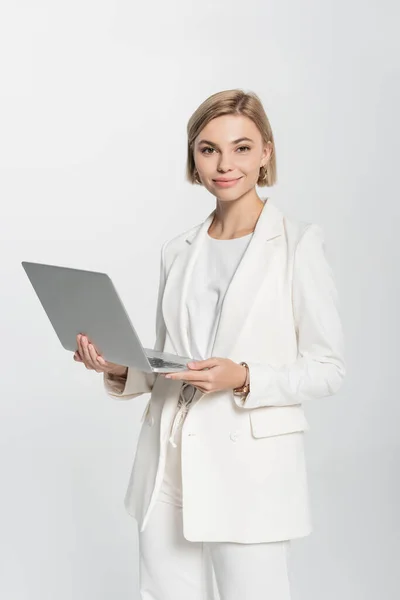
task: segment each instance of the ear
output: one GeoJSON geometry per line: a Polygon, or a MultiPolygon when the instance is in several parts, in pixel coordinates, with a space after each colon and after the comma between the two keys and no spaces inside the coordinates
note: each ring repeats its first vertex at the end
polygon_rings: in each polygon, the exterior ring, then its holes
{"type": "Polygon", "coordinates": [[[268,143],[264,145],[262,154],[260,167],[266,167],[267,164],[272,154],[273,150],[273,145],[271,141],[268,142],[268,143]]]}

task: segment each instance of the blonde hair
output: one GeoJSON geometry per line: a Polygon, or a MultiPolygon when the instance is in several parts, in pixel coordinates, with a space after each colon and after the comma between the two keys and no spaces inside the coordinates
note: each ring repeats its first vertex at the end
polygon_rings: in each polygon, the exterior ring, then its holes
{"type": "Polygon", "coordinates": [[[264,144],[272,142],[272,153],[265,167],[261,167],[257,185],[261,187],[274,185],[277,181],[277,171],[274,140],[272,130],[269,121],[259,97],[253,92],[245,92],[239,89],[233,89],[219,92],[210,96],[199,106],[189,119],[187,126],[187,152],[186,179],[193,184],[202,184],[197,178],[193,151],[195,139],[203,128],[214,118],[224,115],[242,115],[248,117],[254,122],[261,134],[264,144]]]}

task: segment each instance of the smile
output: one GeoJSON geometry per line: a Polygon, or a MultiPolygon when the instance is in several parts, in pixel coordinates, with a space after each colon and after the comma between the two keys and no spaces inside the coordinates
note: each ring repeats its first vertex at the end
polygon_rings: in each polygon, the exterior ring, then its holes
{"type": "Polygon", "coordinates": [[[213,180],[215,184],[219,187],[228,188],[228,187],[232,187],[237,184],[237,182],[241,180],[242,177],[239,177],[239,178],[231,180],[224,181],[222,180],[213,180]]]}

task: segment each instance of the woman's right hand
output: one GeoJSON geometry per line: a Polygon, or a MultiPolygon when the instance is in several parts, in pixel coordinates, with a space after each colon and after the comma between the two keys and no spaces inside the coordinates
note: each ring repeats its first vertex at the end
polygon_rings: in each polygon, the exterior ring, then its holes
{"type": "Polygon", "coordinates": [[[77,344],[78,348],[73,357],[76,362],[82,362],[88,370],[94,370],[99,373],[106,373],[118,376],[126,376],[128,369],[128,367],[105,361],[101,355],[99,354],[94,346],[86,336],[82,334],[77,334],[77,344]]]}

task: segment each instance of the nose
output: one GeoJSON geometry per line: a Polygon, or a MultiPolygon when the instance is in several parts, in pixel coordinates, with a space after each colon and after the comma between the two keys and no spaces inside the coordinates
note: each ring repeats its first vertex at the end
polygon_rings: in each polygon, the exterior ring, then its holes
{"type": "Polygon", "coordinates": [[[221,153],[220,158],[218,162],[217,168],[218,172],[222,172],[224,173],[228,171],[232,170],[232,166],[228,157],[228,156],[221,153]]]}

